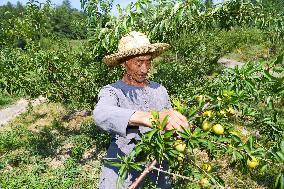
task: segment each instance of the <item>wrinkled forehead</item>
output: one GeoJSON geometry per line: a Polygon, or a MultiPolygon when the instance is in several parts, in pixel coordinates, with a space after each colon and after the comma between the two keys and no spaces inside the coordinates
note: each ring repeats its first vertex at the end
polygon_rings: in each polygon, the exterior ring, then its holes
{"type": "Polygon", "coordinates": [[[148,60],[152,59],[152,55],[148,54],[144,54],[146,55],[140,55],[136,57],[136,59],[141,60],[148,60]]]}
{"type": "Polygon", "coordinates": [[[127,62],[125,61],[129,61],[133,63],[136,62],[147,61],[151,62],[152,60],[152,54],[151,54],[147,53],[149,54],[135,55],[125,58],[122,62],[122,64],[127,62]]]}

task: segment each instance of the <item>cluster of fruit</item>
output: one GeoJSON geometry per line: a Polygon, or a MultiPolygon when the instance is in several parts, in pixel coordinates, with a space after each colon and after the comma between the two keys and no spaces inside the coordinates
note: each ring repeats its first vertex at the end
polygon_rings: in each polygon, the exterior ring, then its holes
{"type": "MultiPolygon", "coordinates": [[[[237,116],[238,112],[232,107],[228,104],[224,104],[220,102],[230,99],[234,95],[231,91],[229,92],[224,89],[223,96],[223,100],[220,96],[216,99],[220,103],[218,107],[210,108],[203,112],[198,115],[199,119],[195,125],[193,130],[197,127],[196,125],[200,125],[200,128],[205,132],[212,132],[216,135],[226,137],[225,134],[225,127],[223,123],[225,121],[222,119],[228,119],[233,116],[237,116]],[[225,107],[227,108],[221,108],[221,106],[225,107]]],[[[180,152],[178,159],[180,161],[184,159],[184,152],[186,148],[186,144],[180,139],[175,141],[174,146],[177,151],[180,152]]],[[[259,165],[259,161],[256,157],[249,155],[246,163],[249,169],[254,169],[259,165]]],[[[199,107],[204,106],[206,103],[211,101],[204,95],[200,95],[195,97],[195,101],[199,103],[199,107]]],[[[199,183],[202,188],[208,188],[210,185],[210,180],[207,176],[200,179],[199,183]]],[[[210,163],[204,163],[202,166],[203,171],[208,173],[212,171],[212,167],[210,163]]],[[[227,134],[232,134],[233,131],[226,133],[227,134]]],[[[232,147],[232,144],[227,145],[232,147]]]]}
{"type": "MultiPolygon", "coordinates": [[[[175,141],[174,144],[175,149],[179,152],[178,161],[182,161],[184,158],[184,152],[186,148],[186,143],[184,142],[180,139],[179,139],[175,141]]],[[[201,178],[199,182],[199,183],[202,188],[206,188],[210,186],[210,183],[208,178],[201,178]]],[[[202,169],[206,172],[211,172],[212,168],[211,164],[209,163],[205,163],[202,165],[202,169]]]]}
{"type": "Polygon", "coordinates": [[[223,135],[224,133],[224,127],[220,124],[214,124],[212,127],[212,124],[205,120],[204,122],[203,120],[202,126],[202,130],[205,131],[209,131],[211,128],[213,132],[218,135],[223,135]]]}
{"type": "Polygon", "coordinates": [[[174,144],[175,149],[179,152],[178,159],[177,157],[178,161],[182,161],[184,158],[184,154],[183,154],[186,148],[186,143],[179,139],[175,141],[174,144]]]}

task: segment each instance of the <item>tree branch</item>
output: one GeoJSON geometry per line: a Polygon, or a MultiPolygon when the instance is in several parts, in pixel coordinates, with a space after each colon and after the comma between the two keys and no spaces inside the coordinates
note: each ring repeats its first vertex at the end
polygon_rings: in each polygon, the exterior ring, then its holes
{"type": "Polygon", "coordinates": [[[155,161],[154,159],[144,170],[139,177],[137,177],[135,181],[127,188],[130,189],[135,189],[137,187],[140,182],[142,182],[142,181],[149,172],[152,171],[157,163],[156,159],[155,161]]]}

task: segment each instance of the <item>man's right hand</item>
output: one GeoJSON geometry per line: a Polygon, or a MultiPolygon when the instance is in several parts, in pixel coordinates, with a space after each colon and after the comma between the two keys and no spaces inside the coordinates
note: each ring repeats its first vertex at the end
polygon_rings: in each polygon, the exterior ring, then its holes
{"type": "MultiPolygon", "coordinates": [[[[187,118],[180,113],[173,109],[168,109],[170,110],[167,110],[160,112],[159,113],[160,122],[162,122],[167,115],[169,115],[169,117],[166,127],[165,125],[165,130],[177,129],[180,130],[181,128],[181,126],[186,128],[189,126],[187,118]]],[[[129,121],[129,125],[143,125],[147,127],[152,127],[151,121],[149,120],[153,117],[152,116],[150,112],[144,112],[136,111],[131,117],[129,121]]]]}
{"type": "Polygon", "coordinates": [[[166,127],[165,125],[165,130],[170,130],[174,129],[181,130],[181,127],[188,128],[189,126],[187,118],[180,113],[173,109],[171,109],[161,112],[159,112],[160,119],[161,123],[168,114],[169,116],[169,118],[166,127]]]}

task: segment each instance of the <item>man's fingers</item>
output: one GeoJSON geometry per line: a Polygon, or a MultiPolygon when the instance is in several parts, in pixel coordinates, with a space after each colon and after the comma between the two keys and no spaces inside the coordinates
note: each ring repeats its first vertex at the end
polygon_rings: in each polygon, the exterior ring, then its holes
{"type": "Polygon", "coordinates": [[[175,129],[172,124],[173,123],[168,123],[165,128],[165,130],[170,130],[175,129]]]}
{"type": "Polygon", "coordinates": [[[185,122],[187,122],[187,118],[180,113],[174,110],[173,113],[178,117],[185,122]]]}
{"type": "Polygon", "coordinates": [[[180,121],[180,118],[175,115],[172,115],[169,120],[170,120],[173,125],[179,125],[177,126],[181,125],[184,125],[184,123],[181,119],[180,121]]]}
{"type": "Polygon", "coordinates": [[[181,126],[186,128],[187,127],[189,126],[188,122],[186,117],[181,114],[173,109],[170,109],[170,110],[163,112],[162,111],[162,115],[161,118],[167,116],[165,115],[169,115],[169,119],[167,123],[167,125],[165,129],[167,130],[176,129],[180,130],[181,128],[181,126]]]}
{"type": "Polygon", "coordinates": [[[176,121],[172,119],[169,124],[170,126],[171,124],[171,127],[175,128],[173,129],[181,130],[181,126],[183,126],[183,123],[181,121],[177,122],[176,121]]]}
{"type": "Polygon", "coordinates": [[[172,112],[173,118],[176,122],[176,123],[185,127],[188,127],[189,125],[187,120],[186,117],[177,112],[172,112]]]}

